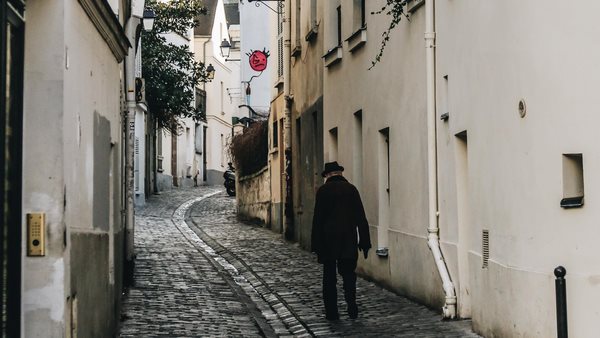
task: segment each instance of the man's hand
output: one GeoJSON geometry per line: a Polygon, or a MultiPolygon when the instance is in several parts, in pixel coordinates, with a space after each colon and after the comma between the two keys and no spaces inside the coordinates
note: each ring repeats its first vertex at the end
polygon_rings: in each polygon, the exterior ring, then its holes
{"type": "Polygon", "coordinates": [[[359,251],[362,251],[364,256],[364,259],[367,259],[368,255],[369,248],[364,249],[360,246],[358,247],[359,251]]]}

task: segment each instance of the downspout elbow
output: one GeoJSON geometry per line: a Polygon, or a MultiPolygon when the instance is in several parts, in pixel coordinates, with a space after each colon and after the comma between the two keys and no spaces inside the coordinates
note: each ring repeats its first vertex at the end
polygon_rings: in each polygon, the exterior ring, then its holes
{"type": "Polygon", "coordinates": [[[445,295],[445,303],[442,309],[444,318],[452,319],[456,318],[457,312],[456,308],[457,302],[457,298],[455,292],[455,288],[449,275],[439,243],[439,237],[437,231],[432,231],[430,228],[428,238],[428,245],[433,255],[436,266],[440,274],[440,278],[442,279],[442,285],[445,295]]]}

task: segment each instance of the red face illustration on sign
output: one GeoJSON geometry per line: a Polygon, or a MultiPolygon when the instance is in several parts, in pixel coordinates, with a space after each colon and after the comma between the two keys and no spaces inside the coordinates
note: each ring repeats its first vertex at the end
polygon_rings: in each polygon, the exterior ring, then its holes
{"type": "Polygon", "coordinates": [[[263,49],[263,51],[256,50],[251,53],[247,54],[248,56],[249,54],[249,63],[252,69],[255,71],[261,72],[265,70],[267,66],[267,60],[269,56],[269,52],[263,49]]]}

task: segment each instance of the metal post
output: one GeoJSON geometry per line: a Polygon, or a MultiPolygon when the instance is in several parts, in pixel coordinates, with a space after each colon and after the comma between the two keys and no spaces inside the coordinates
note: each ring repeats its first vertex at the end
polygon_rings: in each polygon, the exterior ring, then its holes
{"type": "Polygon", "coordinates": [[[568,338],[567,317],[567,308],[566,285],[566,279],[565,281],[566,270],[563,266],[559,266],[554,270],[554,274],[556,277],[555,283],[556,291],[556,302],[557,324],[557,338],[568,338]]]}

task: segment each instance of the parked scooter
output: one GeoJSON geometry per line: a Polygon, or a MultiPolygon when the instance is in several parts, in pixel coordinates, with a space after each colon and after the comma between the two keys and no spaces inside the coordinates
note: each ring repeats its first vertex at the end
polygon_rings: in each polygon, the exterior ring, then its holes
{"type": "Polygon", "coordinates": [[[228,169],[224,172],[223,176],[225,180],[224,185],[229,196],[235,196],[236,194],[235,182],[236,178],[235,173],[235,169],[230,161],[228,164],[228,169]]]}

